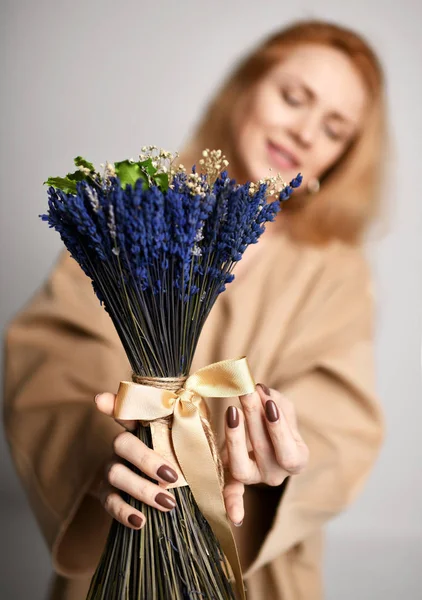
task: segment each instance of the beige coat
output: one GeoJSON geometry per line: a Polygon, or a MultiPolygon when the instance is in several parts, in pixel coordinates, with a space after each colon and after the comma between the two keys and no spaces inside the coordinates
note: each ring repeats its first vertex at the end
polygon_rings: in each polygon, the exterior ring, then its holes
{"type": "MultiPolygon", "coordinates": [[[[255,380],[284,392],[295,403],[300,429],[310,451],[310,464],[304,472],[288,479],[283,495],[280,488],[248,488],[246,496],[247,513],[243,526],[236,530],[250,600],[320,600],[323,596],[321,578],[322,530],[326,522],[348,506],[362,488],[377,455],[383,435],[383,420],[374,392],[372,345],[372,295],[368,268],[360,250],[335,242],[322,249],[295,244],[282,234],[262,238],[262,253],[256,253],[236,279],[220,297],[206,324],[195,357],[193,370],[215,361],[247,355],[255,380]]],[[[98,412],[92,400],[96,392],[117,390],[119,381],[130,377],[130,368],[110,319],[93,294],[90,283],[75,262],[64,254],[48,281],[8,328],[5,424],[14,461],[51,554],[57,575],[50,598],[57,600],[83,600],[110,526],[110,519],[100,504],[86,493],[95,474],[111,454],[111,441],[122,427],[98,412]]],[[[233,400],[209,402],[214,428],[222,441],[224,411],[233,400]]]]}

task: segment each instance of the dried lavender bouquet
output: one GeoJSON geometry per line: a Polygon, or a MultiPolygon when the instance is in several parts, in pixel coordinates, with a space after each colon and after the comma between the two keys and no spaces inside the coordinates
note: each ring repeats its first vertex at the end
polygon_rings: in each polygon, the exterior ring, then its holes
{"type": "MultiPolygon", "coordinates": [[[[194,166],[189,174],[182,166],[175,167],[177,156],[151,146],[143,148],[138,161],[126,160],[113,164],[107,162],[102,173],[97,172],[91,163],[81,157],[75,159],[76,171],[63,178],[48,178],[48,213],[40,217],[59,233],[66,247],[92,282],[94,292],[114,323],[134,373],[134,378],[177,378],[186,379],[203,325],[218,296],[234,278],[232,271],[249,244],[256,243],[265,229],[265,223],[274,219],[282,204],[301,183],[300,174],[286,186],[279,176],[255,183],[237,184],[224,169],[229,165],[221,152],[205,150],[197,172],[194,166]]],[[[92,580],[88,598],[94,600],[178,600],[196,598],[227,600],[235,596],[226,559],[216,535],[201,511],[189,485],[173,488],[177,507],[168,513],[162,513],[125,494],[124,499],[146,515],[147,523],[141,530],[132,530],[114,520],[102,557],[92,580]]],[[[150,426],[140,423],[136,435],[151,448],[153,444],[150,426]]],[[[134,471],[141,474],[133,465],[127,465],[134,471]]]]}

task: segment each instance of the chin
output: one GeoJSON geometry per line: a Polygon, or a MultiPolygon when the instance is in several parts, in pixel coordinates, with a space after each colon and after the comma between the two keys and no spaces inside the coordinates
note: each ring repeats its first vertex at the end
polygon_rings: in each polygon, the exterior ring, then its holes
{"type": "Polygon", "coordinates": [[[257,162],[246,164],[247,179],[254,182],[276,175],[275,169],[269,170],[271,169],[271,165],[265,163],[261,163],[257,162]]]}

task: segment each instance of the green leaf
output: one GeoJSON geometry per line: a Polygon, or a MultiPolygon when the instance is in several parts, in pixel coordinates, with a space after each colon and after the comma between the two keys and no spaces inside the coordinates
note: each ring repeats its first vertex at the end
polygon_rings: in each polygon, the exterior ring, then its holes
{"type": "Polygon", "coordinates": [[[74,157],[74,162],[77,167],[84,167],[89,169],[92,175],[87,175],[78,169],[73,173],[69,173],[64,177],[51,177],[43,184],[47,184],[61,190],[65,193],[76,194],[77,192],[77,188],[76,183],[79,181],[85,180],[89,182],[92,181],[92,176],[95,174],[95,169],[92,163],[80,156],[74,157]]]}
{"type": "MultiPolygon", "coordinates": [[[[116,175],[120,180],[121,185],[124,190],[129,183],[133,187],[140,178],[143,182],[143,188],[146,189],[153,183],[163,191],[167,191],[169,186],[169,176],[165,173],[157,173],[157,169],[153,164],[152,157],[146,160],[137,162],[133,162],[128,160],[121,161],[114,164],[116,175]]],[[[73,173],[69,173],[64,177],[51,177],[43,184],[48,184],[66,193],[77,194],[77,189],[76,182],[84,180],[91,184],[95,175],[95,170],[93,164],[80,156],[73,159],[76,166],[86,168],[90,170],[90,174],[85,174],[79,169],[73,173]]]]}
{"type": "Polygon", "coordinates": [[[76,182],[84,180],[88,182],[88,183],[92,183],[92,179],[89,175],[85,175],[82,171],[78,170],[73,173],[68,173],[65,178],[59,177],[52,177],[43,183],[51,185],[57,189],[59,189],[66,193],[77,194],[77,189],[76,182]]]}
{"type": "Polygon", "coordinates": [[[153,159],[149,158],[146,160],[138,163],[141,168],[146,174],[150,176],[154,176],[157,171],[157,167],[153,166],[152,160],[153,159]]]}
{"type": "Polygon", "coordinates": [[[89,180],[89,176],[86,175],[81,171],[78,170],[73,173],[69,173],[66,177],[70,180],[75,181],[89,180]]]}
{"type": "Polygon", "coordinates": [[[61,177],[51,177],[43,184],[47,184],[61,190],[65,193],[76,194],[77,191],[76,182],[75,180],[72,180],[68,177],[63,178],[61,177]]]}
{"type": "Polygon", "coordinates": [[[95,169],[92,163],[91,163],[82,157],[81,156],[77,156],[79,157],[74,158],[74,163],[76,167],[82,166],[86,168],[90,169],[90,171],[95,172],[95,169]]]}
{"type": "Polygon", "coordinates": [[[152,178],[155,184],[156,185],[164,192],[168,191],[169,185],[169,178],[167,173],[156,173],[152,178]]]}
{"type": "Polygon", "coordinates": [[[142,179],[146,183],[148,183],[148,177],[142,169],[139,162],[135,163],[128,160],[124,160],[116,163],[114,165],[117,177],[119,177],[122,187],[125,188],[129,183],[133,187],[138,179],[142,179]]]}

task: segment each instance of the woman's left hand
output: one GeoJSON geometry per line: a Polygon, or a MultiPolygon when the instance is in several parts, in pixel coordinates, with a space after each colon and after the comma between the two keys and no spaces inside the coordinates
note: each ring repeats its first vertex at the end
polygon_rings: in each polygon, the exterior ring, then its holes
{"type": "Polygon", "coordinates": [[[228,516],[235,525],[241,526],[244,516],[244,507],[243,498],[245,485],[263,484],[269,486],[280,486],[288,476],[301,473],[308,463],[309,451],[298,430],[294,404],[274,389],[269,390],[264,384],[258,384],[254,393],[240,397],[242,410],[232,406],[227,409],[225,429],[226,442],[222,452],[222,458],[226,473],[226,481],[224,491],[224,499],[228,516]]]}

